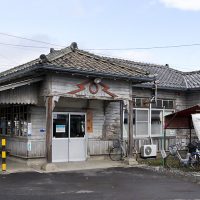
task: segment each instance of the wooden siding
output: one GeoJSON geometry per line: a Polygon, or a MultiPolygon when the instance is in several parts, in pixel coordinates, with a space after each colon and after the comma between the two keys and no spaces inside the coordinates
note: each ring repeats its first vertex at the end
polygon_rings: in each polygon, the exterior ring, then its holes
{"type": "Polygon", "coordinates": [[[38,139],[45,138],[46,120],[46,109],[45,107],[31,106],[30,107],[30,112],[29,110],[31,117],[32,131],[32,135],[28,137],[30,138],[33,139],[40,138],[38,139]]]}
{"type": "Polygon", "coordinates": [[[200,104],[200,95],[199,91],[195,92],[191,92],[187,93],[187,98],[186,99],[187,103],[187,107],[191,107],[197,104],[200,104]]]}
{"type": "Polygon", "coordinates": [[[105,155],[109,153],[109,150],[112,146],[112,141],[110,140],[104,140],[96,138],[90,138],[88,141],[88,154],[92,156],[95,155],[105,155]]]}
{"type": "MultiPolygon", "coordinates": [[[[27,153],[27,143],[28,139],[25,137],[16,137],[4,136],[5,139],[6,137],[6,149],[9,153],[11,155],[22,157],[26,158],[28,154],[27,153]]],[[[0,136],[0,140],[2,137],[3,136],[0,136]]]]}
{"type": "Polygon", "coordinates": [[[98,99],[105,99],[109,100],[116,99],[130,99],[129,86],[129,82],[127,81],[112,80],[102,79],[102,83],[107,85],[109,87],[108,91],[114,94],[118,96],[114,98],[102,90],[105,87],[98,85],[99,89],[97,93],[92,95],[90,91],[89,93],[89,83],[85,84],[83,90],[74,94],[69,94],[67,93],[78,89],[80,88],[76,85],[82,83],[90,79],[86,78],[81,78],[73,76],[68,76],[56,75],[52,75],[52,77],[46,79],[46,83],[43,83],[43,88],[44,86],[45,90],[43,94],[41,92],[41,95],[47,95],[47,90],[48,92],[50,89],[50,93],[48,95],[54,95],[70,97],[77,98],[98,99]]]}
{"type": "MultiPolygon", "coordinates": [[[[45,157],[45,140],[43,139],[31,139],[24,137],[16,137],[5,136],[4,138],[6,137],[6,149],[7,151],[10,155],[19,157],[24,158],[32,158],[45,157]],[[28,142],[31,143],[31,147],[30,151],[28,151],[28,142]]],[[[0,136],[0,140],[2,137],[3,136],[0,136]]]]}
{"type": "Polygon", "coordinates": [[[29,139],[28,142],[31,143],[31,151],[28,151],[28,158],[36,158],[45,157],[46,155],[46,143],[45,141],[47,140],[43,139],[29,139]]]}

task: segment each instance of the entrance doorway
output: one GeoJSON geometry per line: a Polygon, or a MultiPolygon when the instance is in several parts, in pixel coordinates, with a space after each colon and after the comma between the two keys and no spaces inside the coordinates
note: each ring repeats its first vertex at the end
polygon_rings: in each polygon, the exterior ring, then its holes
{"type": "Polygon", "coordinates": [[[86,120],[85,113],[62,113],[56,112],[58,113],[53,113],[53,129],[52,150],[52,162],[59,162],[78,161],[82,161],[86,160],[86,129],[85,131],[86,124],[86,120]]]}

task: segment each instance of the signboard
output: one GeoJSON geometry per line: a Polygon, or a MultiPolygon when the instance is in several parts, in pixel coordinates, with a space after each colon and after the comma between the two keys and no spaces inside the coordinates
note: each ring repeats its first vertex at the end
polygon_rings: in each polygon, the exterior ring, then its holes
{"type": "Polygon", "coordinates": [[[65,125],[56,125],[56,133],[62,133],[66,131],[66,129],[65,125]]]}
{"type": "Polygon", "coordinates": [[[31,136],[32,134],[32,123],[28,123],[28,136],[31,136]]]}
{"type": "Polygon", "coordinates": [[[87,113],[87,133],[92,133],[93,131],[93,114],[91,110],[88,110],[87,113]]]}

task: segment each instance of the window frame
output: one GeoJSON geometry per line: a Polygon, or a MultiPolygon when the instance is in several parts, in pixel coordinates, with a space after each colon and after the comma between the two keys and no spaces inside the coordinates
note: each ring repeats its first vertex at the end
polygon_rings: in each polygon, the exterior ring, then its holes
{"type": "MultiPolygon", "coordinates": [[[[137,125],[136,118],[137,112],[135,112],[135,123],[134,134],[134,138],[138,139],[141,138],[150,138],[148,137],[154,138],[163,137],[164,135],[164,113],[167,112],[172,112],[172,113],[176,110],[172,109],[163,109],[155,108],[151,108],[151,112],[155,110],[156,111],[161,111],[162,113],[161,127],[161,131],[160,134],[157,134],[153,135],[152,132],[151,128],[152,128],[151,120],[150,120],[152,112],[150,115],[150,108],[133,108],[133,113],[135,109],[136,110],[147,110],[148,112],[148,131],[147,135],[138,135],[137,132],[137,125]]],[[[171,135],[167,134],[167,136],[175,136],[176,134],[171,135]]],[[[144,122],[146,122],[145,120],[144,122]]],[[[134,127],[134,124],[133,125],[134,127]]]]}
{"type": "Polygon", "coordinates": [[[135,110],[136,111],[135,114],[135,123],[134,134],[135,138],[145,138],[149,137],[149,109],[147,108],[133,108],[133,112],[135,110]],[[138,121],[141,122],[147,122],[148,131],[147,135],[141,135],[137,134],[137,120],[136,122],[137,116],[137,111],[141,111],[139,110],[143,110],[147,111],[148,115],[147,113],[148,117],[147,115],[148,119],[148,121],[138,121]]]}

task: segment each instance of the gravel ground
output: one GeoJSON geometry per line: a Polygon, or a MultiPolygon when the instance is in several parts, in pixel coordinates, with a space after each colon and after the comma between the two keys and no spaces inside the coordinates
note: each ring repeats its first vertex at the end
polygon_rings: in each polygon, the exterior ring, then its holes
{"type": "Polygon", "coordinates": [[[159,173],[169,176],[174,177],[182,178],[182,179],[190,181],[194,183],[200,184],[200,172],[189,172],[176,169],[167,169],[161,166],[151,166],[145,165],[141,165],[138,167],[145,169],[146,169],[159,173]]]}

